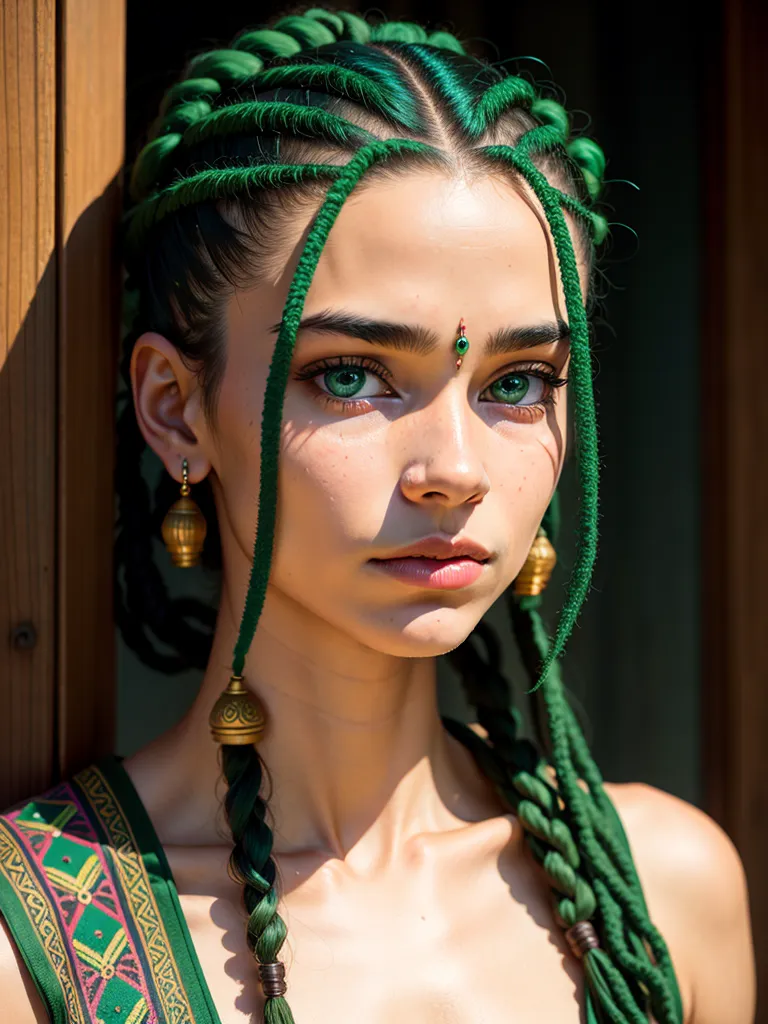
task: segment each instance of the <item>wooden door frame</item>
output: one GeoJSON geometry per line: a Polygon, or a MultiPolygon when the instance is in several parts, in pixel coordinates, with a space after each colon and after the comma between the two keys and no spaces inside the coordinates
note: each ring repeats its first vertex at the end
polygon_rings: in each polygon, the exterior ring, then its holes
{"type": "Polygon", "coordinates": [[[0,402],[4,443],[0,451],[0,531],[4,542],[0,566],[0,618],[7,636],[0,653],[0,806],[31,794],[113,746],[115,695],[113,577],[115,366],[119,332],[119,267],[116,244],[124,144],[125,78],[125,0],[0,0],[0,35],[5,59],[0,74],[0,217],[12,230],[0,232],[0,339],[0,402]]]}
{"type": "Polygon", "coordinates": [[[58,204],[59,328],[57,674],[58,712],[58,769],[64,776],[114,747],[116,700],[113,583],[115,400],[120,321],[120,268],[117,233],[122,203],[125,121],[125,50],[126,0],[60,0],[59,200],[58,204]]]}
{"type": "MultiPolygon", "coordinates": [[[[702,487],[702,761],[706,809],[727,830],[741,854],[749,884],[760,994],[768,985],[768,790],[764,776],[768,728],[768,402],[762,365],[765,358],[763,297],[768,261],[764,255],[768,233],[768,199],[763,180],[768,163],[768,89],[764,63],[768,48],[768,8],[751,0],[719,0],[719,23],[714,23],[707,77],[709,88],[702,110],[703,224],[704,229],[701,388],[702,487]]],[[[757,1020],[768,1021],[768,998],[762,997],[757,1020]]]]}

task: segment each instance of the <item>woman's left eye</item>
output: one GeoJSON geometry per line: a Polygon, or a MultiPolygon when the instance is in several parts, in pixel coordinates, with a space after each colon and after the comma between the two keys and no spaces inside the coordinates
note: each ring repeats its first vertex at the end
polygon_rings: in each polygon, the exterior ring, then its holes
{"type": "Polygon", "coordinates": [[[546,401],[550,388],[548,382],[541,377],[533,374],[516,372],[506,374],[495,381],[486,389],[481,398],[486,395],[490,396],[487,400],[514,406],[539,404],[546,401]]]}

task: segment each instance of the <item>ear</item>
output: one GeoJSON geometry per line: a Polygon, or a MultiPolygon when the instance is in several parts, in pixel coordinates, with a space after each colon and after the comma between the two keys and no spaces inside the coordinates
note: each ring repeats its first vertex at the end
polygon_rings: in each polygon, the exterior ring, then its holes
{"type": "Polygon", "coordinates": [[[196,373],[185,364],[175,346],[163,336],[154,332],[146,332],[137,339],[132,355],[130,371],[134,403],[139,427],[147,443],[161,459],[170,475],[180,482],[182,478],[181,467],[184,457],[188,462],[190,483],[200,482],[209,472],[212,466],[209,457],[209,434],[203,413],[202,394],[196,373]]]}

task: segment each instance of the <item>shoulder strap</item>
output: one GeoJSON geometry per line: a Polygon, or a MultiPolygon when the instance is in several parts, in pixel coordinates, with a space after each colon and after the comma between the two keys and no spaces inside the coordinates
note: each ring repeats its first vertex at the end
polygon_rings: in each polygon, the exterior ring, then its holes
{"type": "Polygon", "coordinates": [[[174,1024],[207,1024],[212,1018],[191,1005],[130,818],[110,785],[108,764],[104,763],[88,768],[37,797],[0,815],[0,909],[54,1024],[148,1024],[157,1020],[174,1024]]]}

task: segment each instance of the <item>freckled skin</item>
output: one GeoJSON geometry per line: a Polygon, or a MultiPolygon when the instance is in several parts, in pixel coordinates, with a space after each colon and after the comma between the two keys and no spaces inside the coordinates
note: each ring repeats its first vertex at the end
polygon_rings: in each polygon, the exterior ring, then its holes
{"type": "MultiPolygon", "coordinates": [[[[305,306],[305,315],[340,306],[375,318],[423,324],[437,332],[443,343],[434,354],[381,353],[403,399],[373,401],[370,414],[346,417],[320,407],[304,383],[291,383],[286,396],[279,538],[272,576],[274,591],[304,606],[344,634],[372,648],[411,658],[440,653],[458,644],[519,570],[557,482],[564,454],[565,396],[561,390],[554,415],[532,423],[514,422],[497,404],[477,402],[477,393],[511,358],[482,359],[483,338],[503,325],[537,323],[562,316],[562,305],[550,289],[551,247],[537,214],[508,187],[488,179],[472,184],[416,175],[399,182],[393,205],[393,186],[374,186],[344,207],[321,259],[305,306]],[[454,595],[408,595],[400,585],[360,569],[372,554],[383,553],[438,530],[452,536],[464,531],[498,556],[481,586],[454,595]],[[452,357],[459,317],[464,316],[475,339],[457,375],[452,357]],[[309,565],[322,579],[322,587],[307,586],[309,565]],[[531,486],[510,489],[510,482],[531,478],[531,486]],[[418,492],[427,486],[438,493],[428,501],[418,492]],[[323,547],[322,565],[318,564],[318,537],[323,547]]],[[[280,317],[264,320],[262,287],[239,295],[229,308],[230,358],[220,404],[220,434],[229,440],[217,453],[216,471],[228,500],[233,535],[224,541],[250,554],[257,475],[258,435],[244,428],[243,410],[258,401],[271,352],[271,340],[262,330],[280,317]]],[[[297,346],[296,365],[335,355],[372,355],[371,346],[339,337],[305,334],[297,346]]],[[[567,345],[552,345],[516,355],[517,363],[546,359],[559,373],[566,369],[567,345]]]]}
{"type": "MultiPolygon", "coordinates": [[[[505,809],[464,748],[444,733],[436,702],[435,656],[459,645],[518,572],[557,484],[565,456],[566,388],[556,389],[553,405],[526,416],[488,397],[491,382],[532,363],[546,363],[558,376],[568,376],[567,342],[489,357],[484,339],[500,329],[565,319],[550,235],[536,201],[492,177],[466,181],[422,170],[370,185],[347,201],[331,233],[307,298],[305,316],[337,308],[369,318],[419,324],[436,334],[440,343],[429,355],[387,350],[346,336],[302,332],[285,401],[276,546],[267,600],[246,662],[245,679],[266,708],[269,728],[259,750],[269,771],[269,805],[287,941],[280,955],[288,969],[288,999],[298,1024],[532,1024],[583,1021],[583,976],[553,919],[547,881],[527,851],[520,825],[505,809]],[[460,590],[421,590],[384,575],[368,563],[427,535],[471,537],[493,555],[477,582],[460,590]],[[321,359],[372,358],[388,371],[386,386],[345,409],[322,396],[322,374],[295,380],[321,359]],[[454,345],[462,316],[471,345],[457,373],[454,345]]],[[[193,939],[222,1024],[244,1024],[260,1018],[262,996],[245,935],[240,889],[226,874],[230,847],[222,814],[218,751],[208,736],[208,713],[228,677],[251,566],[258,493],[262,398],[278,322],[310,216],[293,224],[280,273],[232,296],[226,314],[227,360],[214,424],[206,421],[197,377],[166,338],[151,332],[138,339],[132,361],[134,397],[141,432],[177,480],[187,457],[192,485],[211,474],[223,551],[222,594],[212,653],[199,693],[183,721],[125,762],[169,858],[193,939]]],[[[653,918],[667,939],[680,978],[688,1023],[747,1024],[755,995],[743,875],[732,847],[701,813],[645,786],[610,789],[628,830],[653,918]]],[[[4,1004],[17,1024],[47,1019],[24,967],[0,928],[0,975],[4,1004]]]]}

